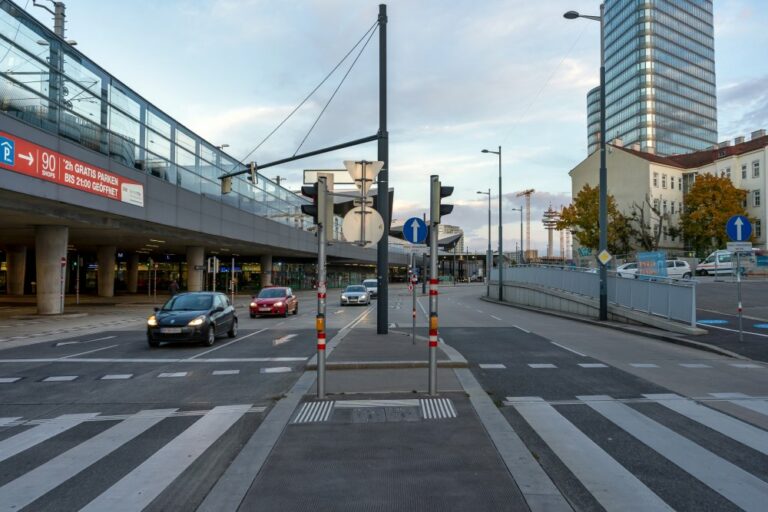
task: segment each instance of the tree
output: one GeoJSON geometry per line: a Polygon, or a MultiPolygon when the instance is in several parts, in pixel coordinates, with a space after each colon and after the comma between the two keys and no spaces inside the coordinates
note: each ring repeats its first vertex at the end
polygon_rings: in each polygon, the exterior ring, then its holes
{"type": "Polygon", "coordinates": [[[725,226],[728,219],[735,215],[746,215],[744,204],[747,191],[736,188],[729,178],[708,174],[697,175],[693,185],[685,198],[685,205],[681,220],[682,233],[687,244],[696,251],[699,256],[704,256],[716,248],[724,247],[727,241],[725,226]]]}
{"type": "MultiPolygon", "coordinates": [[[[599,187],[591,187],[586,183],[580,192],[575,197],[572,204],[563,208],[557,226],[557,230],[570,229],[580,245],[594,250],[599,247],[599,187]]],[[[633,231],[628,219],[619,211],[613,196],[609,194],[607,198],[608,204],[608,251],[613,254],[626,254],[629,250],[633,231]]]]}
{"type": "Polygon", "coordinates": [[[658,250],[660,240],[663,233],[666,233],[674,238],[680,235],[680,229],[675,226],[671,226],[671,215],[666,211],[662,211],[660,205],[662,202],[662,198],[658,198],[652,203],[649,196],[646,195],[644,203],[640,205],[633,203],[630,220],[634,225],[633,232],[633,236],[636,241],[639,248],[646,251],[654,251],[658,250]]]}

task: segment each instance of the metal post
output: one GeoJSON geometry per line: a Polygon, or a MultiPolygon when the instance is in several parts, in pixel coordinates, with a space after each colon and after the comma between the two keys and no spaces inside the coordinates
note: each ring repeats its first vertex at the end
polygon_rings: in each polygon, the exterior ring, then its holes
{"type": "MultiPolygon", "coordinates": [[[[416,273],[412,271],[410,284],[412,291],[412,344],[415,345],[416,329],[416,284],[417,282],[416,273]]],[[[412,270],[415,270],[416,255],[413,253],[411,254],[412,266],[412,270]]]]}
{"type": "Polygon", "coordinates": [[[81,260],[78,253],[76,256],[76,304],[79,305],[80,278],[81,264],[81,260]]]}
{"type": "Polygon", "coordinates": [[[426,294],[426,288],[427,278],[429,274],[428,272],[427,265],[427,257],[426,253],[422,253],[422,269],[423,273],[422,280],[422,294],[426,294]]]}
{"type": "Polygon", "coordinates": [[[486,295],[490,298],[490,283],[492,264],[491,232],[491,190],[489,187],[488,192],[488,247],[486,257],[486,285],[487,291],[486,295]]]}
{"type": "MultiPolygon", "coordinates": [[[[326,314],[326,293],[327,289],[326,276],[326,250],[327,226],[324,225],[325,216],[325,212],[319,212],[318,217],[324,221],[317,225],[318,249],[318,276],[317,309],[316,325],[317,333],[317,397],[321,399],[325,398],[326,335],[326,328],[325,324],[326,314]]],[[[327,190],[325,184],[325,178],[319,178],[318,194],[325,194],[327,190]]]]}
{"type": "Polygon", "coordinates": [[[378,20],[379,38],[379,120],[378,143],[378,161],[383,161],[383,166],[378,175],[378,190],[377,209],[384,221],[384,233],[377,246],[377,267],[378,283],[377,318],[377,334],[387,334],[389,325],[388,320],[388,243],[390,223],[390,214],[388,178],[388,142],[387,119],[387,47],[386,30],[388,21],[385,4],[380,4],[378,20]]]}
{"type": "MultiPolygon", "coordinates": [[[[604,4],[600,4],[600,11],[601,42],[600,95],[600,158],[599,181],[599,253],[607,249],[607,179],[606,156],[606,110],[605,70],[604,15],[604,4]]],[[[599,315],[600,321],[607,321],[608,317],[607,284],[607,266],[601,263],[599,272],[600,282],[599,315]]]]}
{"type": "Polygon", "coordinates": [[[502,150],[500,145],[499,148],[498,154],[499,162],[499,206],[498,210],[499,220],[498,233],[499,241],[498,239],[499,259],[499,302],[503,301],[503,268],[504,264],[503,247],[503,233],[502,210],[503,193],[502,192],[502,150]]]}
{"type": "Polygon", "coordinates": [[[65,292],[65,277],[66,261],[66,257],[61,257],[60,284],[60,313],[64,314],[65,292]]]}
{"type": "Polygon", "coordinates": [[[521,205],[520,210],[521,217],[520,220],[520,253],[521,251],[520,259],[520,263],[524,263],[525,259],[523,241],[523,205],[521,205]]]}
{"type": "Polygon", "coordinates": [[[742,342],[743,340],[742,310],[741,276],[740,255],[738,251],[736,254],[737,266],[736,272],[737,276],[737,284],[738,306],[739,333],[739,341],[742,342]]]}
{"type": "Polygon", "coordinates": [[[235,260],[234,255],[231,260],[230,277],[231,297],[231,301],[234,306],[235,300],[235,282],[234,278],[235,266],[235,260]]]}
{"type": "Polygon", "coordinates": [[[429,364],[428,391],[430,395],[437,395],[437,375],[436,352],[438,341],[438,282],[437,259],[437,224],[431,224],[430,235],[430,267],[429,300],[429,364]]]}

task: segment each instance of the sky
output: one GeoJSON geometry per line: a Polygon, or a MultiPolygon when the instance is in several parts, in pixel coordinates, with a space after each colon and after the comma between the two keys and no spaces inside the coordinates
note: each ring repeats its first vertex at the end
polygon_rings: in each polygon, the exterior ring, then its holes
{"type": "MultiPolygon", "coordinates": [[[[592,0],[393,0],[388,2],[388,112],[390,186],[395,188],[394,218],[403,220],[428,210],[429,175],[439,174],[444,185],[454,185],[454,212],[442,221],[463,227],[469,251],[484,251],[488,241],[488,200],[476,191],[492,189],[492,243],[496,247],[498,219],[498,158],[481,150],[502,148],[504,248],[513,251],[520,234],[519,191],[533,188],[531,219],[532,246],[543,254],[547,238],[541,222],[544,209],[569,204],[571,187],[568,171],[586,157],[586,92],[599,84],[599,25],[586,19],[567,20],[561,15],[568,10],[597,15],[600,2],[592,0]]],[[[228,153],[242,161],[323,79],[376,21],[379,2],[364,0],[120,0],[67,0],[67,38],[77,40],[79,50],[162,110],[215,145],[229,144],[228,153]]],[[[764,0],[715,0],[715,43],[720,141],[768,127],[768,63],[763,52],[768,45],[768,3],[764,0]]],[[[378,129],[378,38],[375,34],[302,147],[301,153],[375,134],[378,129]]],[[[248,159],[263,163],[293,155],[351,64],[350,57],[287,122],[248,159]]],[[[377,159],[375,142],[264,170],[268,177],[281,176],[292,191],[300,187],[304,169],[341,169],[343,160],[377,159]]],[[[16,0],[19,4],[52,28],[51,16],[26,0],[16,0]]]]}

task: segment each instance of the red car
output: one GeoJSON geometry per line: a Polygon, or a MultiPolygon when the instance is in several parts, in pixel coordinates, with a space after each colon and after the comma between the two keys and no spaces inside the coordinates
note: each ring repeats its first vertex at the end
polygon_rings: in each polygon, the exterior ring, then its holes
{"type": "Polygon", "coordinates": [[[258,296],[252,298],[249,309],[251,318],[256,318],[256,316],[271,315],[279,315],[286,317],[290,311],[295,316],[298,312],[298,300],[290,288],[284,287],[268,287],[261,290],[258,296]]]}

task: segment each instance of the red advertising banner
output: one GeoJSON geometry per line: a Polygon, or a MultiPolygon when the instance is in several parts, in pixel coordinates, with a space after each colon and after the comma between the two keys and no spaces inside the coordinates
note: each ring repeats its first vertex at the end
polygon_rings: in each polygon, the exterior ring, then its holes
{"type": "Polygon", "coordinates": [[[142,207],[144,206],[144,189],[141,183],[110,172],[7,133],[0,132],[0,168],[27,175],[100,196],[142,207]]]}

